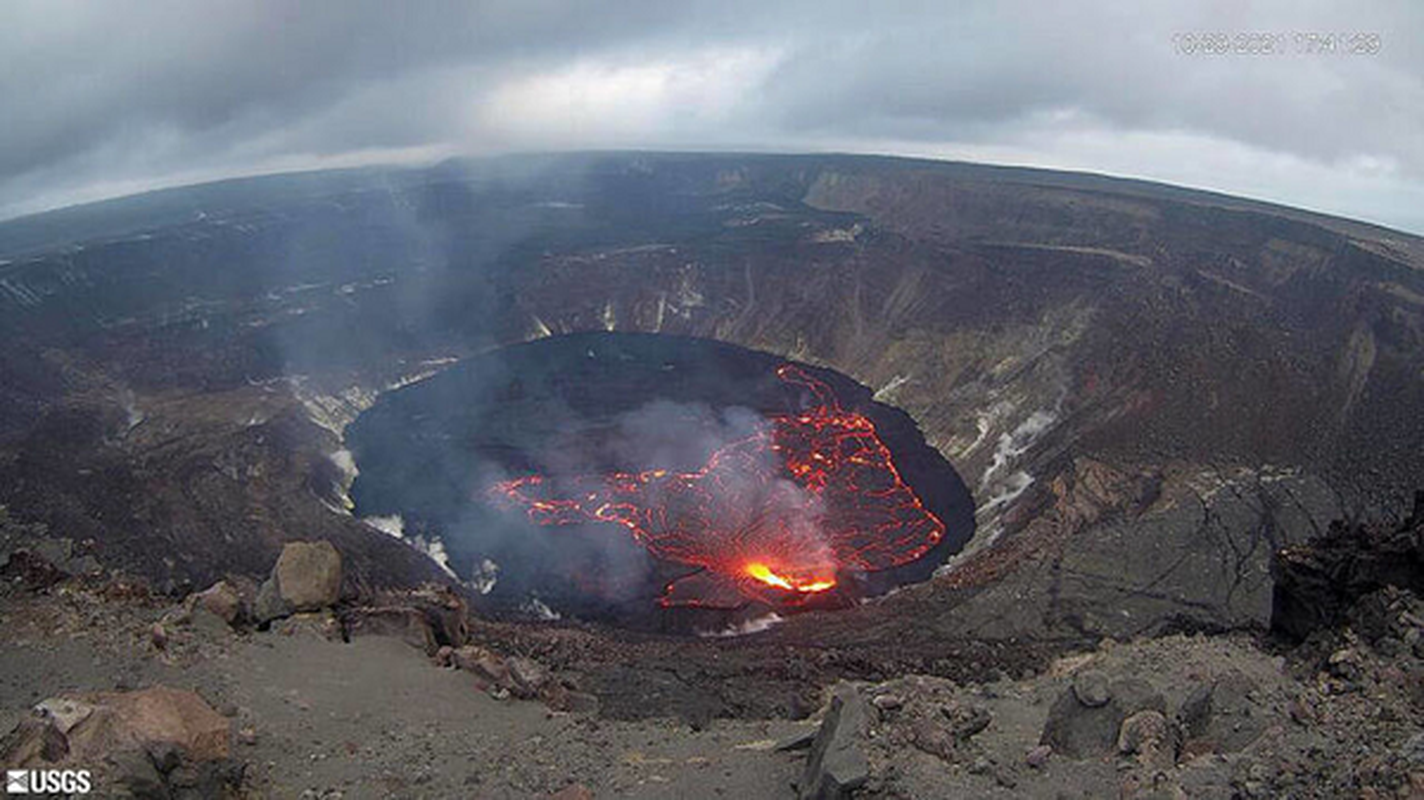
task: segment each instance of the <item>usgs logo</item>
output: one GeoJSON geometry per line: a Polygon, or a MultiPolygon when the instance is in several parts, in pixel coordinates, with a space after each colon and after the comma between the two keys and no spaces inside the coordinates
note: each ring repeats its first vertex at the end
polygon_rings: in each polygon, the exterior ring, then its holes
{"type": "Polygon", "coordinates": [[[32,770],[6,770],[6,794],[87,794],[91,789],[90,770],[51,770],[36,769],[32,770]]]}

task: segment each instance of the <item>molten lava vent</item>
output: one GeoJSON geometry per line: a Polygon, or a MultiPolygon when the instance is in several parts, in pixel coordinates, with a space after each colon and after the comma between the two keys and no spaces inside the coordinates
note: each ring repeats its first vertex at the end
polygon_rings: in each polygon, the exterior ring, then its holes
{"type": "Polygon", "coordinates": [[[795,604],[799,597],[833,590],[845,571],[875,572],[920,559],[944,538],[945,526],[904,482],[870,418],[842,408],[829,386],[787,363],[776,370],[780,380],[808,388],[816,403],[800,413],[770,416],[748,436],[717,449],[702,468],[688,472],[653,469],[640,472],[577,476],[558,482],[537,474],[497,483],[489,490],[496,502],[523,509],[538,526],[563,526],[590,522],[615,523],[655,557],[704,569],[669,584],[658,602],[664,606],[736,607],[751,599],[795,604]]]}
{"type": "Polygon", "coordinates": [[[672,336],[604,332],[561,335],[502,348],[471,358],[433,378],[390,392],[347,428],[347,441],[360,470],[351,490],[357,513],[445,555],[452,572],[477,590],[482,612],[513,617],[560,615],[673,632],[718,626],[766,611],[838,607],[926,577],[974,534],[973,502],[962,480],[904,412],[876,401],[870,389],[839,373],[720,342],[672,336]]]}

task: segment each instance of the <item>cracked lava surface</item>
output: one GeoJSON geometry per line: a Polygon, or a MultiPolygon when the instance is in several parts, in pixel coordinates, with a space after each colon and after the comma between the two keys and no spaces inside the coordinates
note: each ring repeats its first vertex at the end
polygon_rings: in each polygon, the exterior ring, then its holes
{"type": "Polygon", "coordinates": [[[733,608],[755,599],[793,607],[808,597],[835,589],[846,572],[873,572],[903,565],[922,557],[944,538],[946,528],[902,479],[870,418],[842,408],[830,388],[791,364],[776,369],[781,381],[808,389],[814,402],[799,413],[768,416],[750,435],[719,447],[699,470],[684,472],[659,469],[558,478],[534,474],[494,484],[488,491],[497,506],[522,510],[535,525],[550,526],[605,523],[621,528],[657,558],[703,568],[666,586],[660,605],[733,608]]]}

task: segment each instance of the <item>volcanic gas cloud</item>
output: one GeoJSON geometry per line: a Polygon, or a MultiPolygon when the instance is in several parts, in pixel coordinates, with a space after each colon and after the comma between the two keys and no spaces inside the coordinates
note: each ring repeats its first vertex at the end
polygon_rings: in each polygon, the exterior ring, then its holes
{"type": "Polygon", "coordinates": [[[497,504],[522,510],[538,525],[557,526],[597,522],[619,525],[655,557],[703,569],[668,585],[659,602],[664,606],[738,607],[752,598],[789,606],[835,588],[845,571],[877,572],[921,558],[943,538],[946,529],[902,480],[872,422],[862,414],[842,409],[830,388],[789,363],[776,370],[780,380],[809,389],[815,402],[801,413],[769,416],[748,436],[716,449],[703,467],[691,473],[654,469],[557,479],[537,474],[495,484],[489,492],[497,504]]]}

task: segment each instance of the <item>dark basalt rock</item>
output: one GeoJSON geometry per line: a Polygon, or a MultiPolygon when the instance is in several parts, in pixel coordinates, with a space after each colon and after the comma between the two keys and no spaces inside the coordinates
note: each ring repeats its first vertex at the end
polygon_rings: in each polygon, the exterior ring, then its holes
{"type": "MultiPolygon", "coordinates": [[[[1123,722],[1138,711],[1150,710],[1166,714],[1166,698],[1147,682],[1134,678],[1126,678],[1110,682],[1106,692],[1110,699],[1096,706],[1084,704],[1074,687],[1067,688],[1052,705],[1039,743],[1068,758],[1083,759],[1107,755],[1117,752],[1119,736],[1123,722]]],[[[1096,701],[1102,695],[1093,693],[1090,698],[1096,701]]]]}
{"type": "Polygon", "coordinates": [[[825,717],[809,750],[806,766],[798,786],[798,797],[804,800],[842,800],[849,797],[869,780],[870,772],[869,763],[861,742],[868,733],[871,713],[863,698],[853,687],[842,685],[835,689],[825,717]]]}
{"type": "Polygon", "coordinates": [[[1240,675],[1230,675],[1211,684],[1197,687],[1188,695],[1179,712],[1179,720],[1189,745],[1201,752],[1237,752],[1243,750],[1261,736],[1270,723],[1264,709],[1250,697],[1256,687],[1250,679],[1240,675]]]}
{"type": "Polygon", "coordinates": [[[1278,633],[1299,640],[1313,632],[1339,624],[1359,599],[1386,586],[1393,586],[1424,594],[1424,489],[1415,494],[1414,509],[1410,516],[1397,525],[1374,523],[1352,525],[1341,521],[1333,522],[1326,533],[1300,546],[1281,551],[1274,563],[1276,581],[1271,626],[1278,633]]]}

